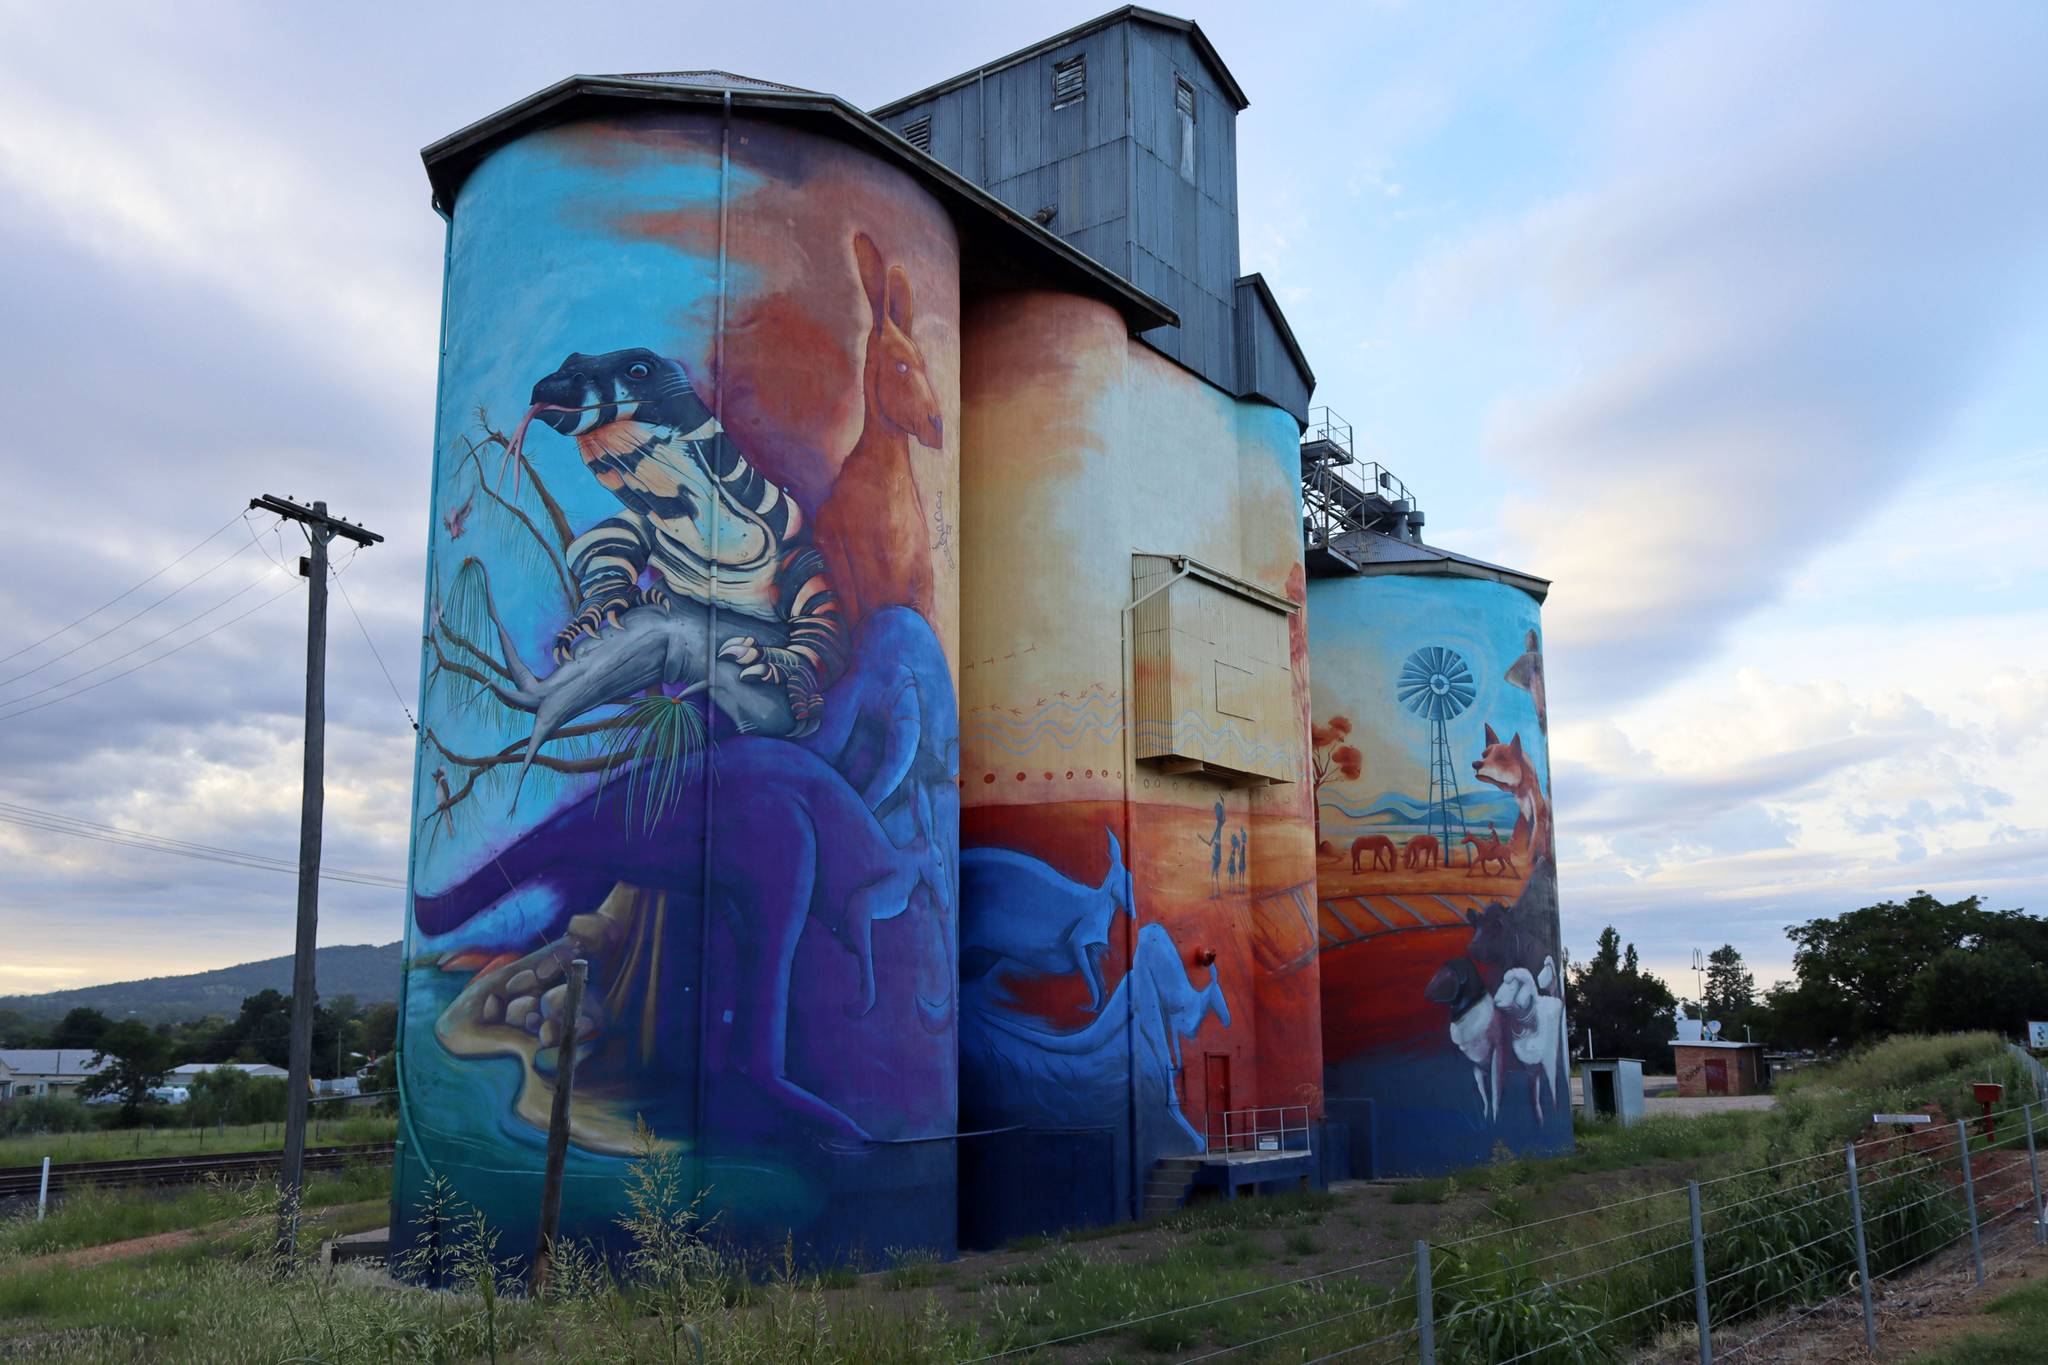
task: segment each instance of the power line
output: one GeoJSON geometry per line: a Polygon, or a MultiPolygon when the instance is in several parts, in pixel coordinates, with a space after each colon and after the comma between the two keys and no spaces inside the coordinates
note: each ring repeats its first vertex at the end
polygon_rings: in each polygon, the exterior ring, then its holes
{"type": "Polygon", "coordinates": [[[219,610],[264,584],[266,579],[259,577],[210,606],[156,636],[146,640],[110,658],[57,681],[11,698],[0,698],[0,708],[8,707],[66,686],[134,655],[170,637],[219,610]]]}
{"type": "Polygon", "coordinates": [[[17,710],[0,713],[0,722],[16,719],[22,716],[71,699],[120,679],[202,641],[274,603],[297,589],[299,584],[294,582],[272,597],[192,638],[116,674],[34,705],[17,710]]]}
{"type": "MultiPolygon", "coordinates": [[[[419,726],[375,644],[355,608],[344,586],[340,580],[341,570],[337,570],[331,577],[336,587],[340,591],[346,605],[396,700],[400,706],[413,730],[418,733],[419,726]]],[[[343,566],[343,571],[353,560],[354,552],[343,566]]]]}
{"type": "Polygon", "coordinates": [[[163,605],[245,553],[249,547],[241,547],[199,574],[112,626],[68,649],[16,674],[0,680],[1,687],[22,679],[113,635],[134,621],[163,605]]]}
{"type": "Polygon", "coordinates": [[[201,541],[147,577],[63,626],[0,658],[1,665],[54,639],[141,589],[186,559],[222,534],[239,519],[247,517],[245,512],[231,519],[201,541]]]}
{"type": "MultiPolygon", "coordinates": [[[[109,825],[0,800],[0,821],[28,828],[116,845],[229,865],[297,875],[296,860],[271,857],[247,851],[190,842],[109,825]]],[[[405,890],[406,882],[379,874],[341,869],[323,869],[319,874],[323,879],[384,889],[405,890]]]]}

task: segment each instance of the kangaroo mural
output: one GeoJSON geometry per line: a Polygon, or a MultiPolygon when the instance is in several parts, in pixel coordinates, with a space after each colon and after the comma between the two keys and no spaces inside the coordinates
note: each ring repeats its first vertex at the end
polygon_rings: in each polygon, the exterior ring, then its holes
{"type": "Polygon", "coordinates": [[[1206,1140],[1183,1117],[1174,1080],[1182,1065],[1181,1040],[1194,1037],[1211,1015],[1227,1030],[1232,1018],[1215,963],[1211,962],[1207,984],[1196,988],[1168,931],[1158,924],[1139,929],[1133,964],[1095,1019],[1082,1029],[1062,1034],[1025,1021],[978,989],[962,1021],[963,1078],[973,1089],[963,1092],[963,1109],[973,1112],[977,1122],[1018,1122],[1041,1126],[1110,1127],[1121,1124],[1135,1085],[1141,1121],[1163,1113],[1169,1127],[1147,1146],[1148,1158],[1206,1150],[1206,1140]]]}
{"type": "Polygon", "coordinates": [[[970,908],[962,916],[960,960],[963,981],[975,979],[1009,966],[1043,974],[1079,973],[1089,988],[1089,1010],[1099,1012],[1104,1004],[1101,964],[1117,914],[1132,915],[1131,881],[1116,834],[1105,828],[1110,864],[1102,882],[1093,888],[1071,880],[1042,861],[1010,850],[984,847],[966,849],[960,854],[961,903],[970,908]]]}
{"type": "Polygon", "coordinates": [[[866,417],[860,435],[841,467],[832,495],[818,513],[817,536],[834,579],[853,617],[889,604],[906,604],[929,618],[933,591],[929,528],[911,463],[910,441],[935,450],[943,446],[943,422],[924,358],[912,336],[914,305],[910,278],[899,265],[885,265],[872,239],[862,232],[853,237],[853,253],[871,314],[862,378],[866,417]]]}

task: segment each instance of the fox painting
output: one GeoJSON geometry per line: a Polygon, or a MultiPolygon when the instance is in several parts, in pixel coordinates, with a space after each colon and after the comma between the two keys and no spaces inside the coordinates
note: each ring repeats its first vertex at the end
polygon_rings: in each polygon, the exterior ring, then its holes
{"type": "Polygon", "coordinates": [[[1530,861],[1553,858],[1550,805],[1543,791],[1539,771],[1524,751],[1519,732],[1504,744],[1490,724],[1485,727],[1485,746],[1481,758],[1472,762],[1475,778],[1508,793],[1516,802],[1518,817],[1508,843],[1530,861]]]}

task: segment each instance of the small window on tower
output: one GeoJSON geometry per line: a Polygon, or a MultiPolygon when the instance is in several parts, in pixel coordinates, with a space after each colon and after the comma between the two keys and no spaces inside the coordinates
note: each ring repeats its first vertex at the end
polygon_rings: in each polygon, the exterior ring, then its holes
{"type": "Polygon", "coordinates": [[[1179,173],[1191,182],[1195,177],[1195,142],[1196,96],[1194,87],[1184,79],[1176,78],[1175,103],[1180,135],[1179,173]]]}
{"type": "Polygon", "coordinates": [[[1053,68],[1053,109],[1059,109],[1084,100],[1086,96],[1086,58],[1084,53],[1056,62],[1053,68]]]}
{"type": "Polygon", "coordinates": [[[931,120],[928,115],[910,121],[903,126],[901,134],[904,140],[920,151],[929,154],[931,146],[931,120]]]}

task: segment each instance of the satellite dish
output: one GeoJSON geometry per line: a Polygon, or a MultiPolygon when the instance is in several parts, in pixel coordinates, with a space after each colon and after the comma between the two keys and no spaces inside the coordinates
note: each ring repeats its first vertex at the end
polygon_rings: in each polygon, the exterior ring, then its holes
{"type": "Polygon", "coordinates": [[[1705,1026],[1705,1032],[1708,1039],[1718,1039],[1722,1026],[1721,1021],[1708,1021],[1705,1026]]]}

